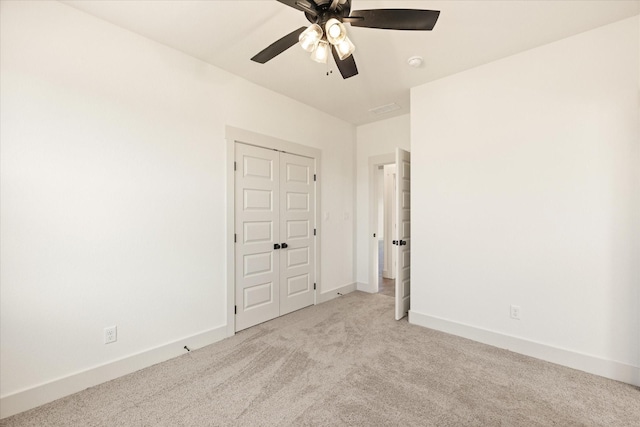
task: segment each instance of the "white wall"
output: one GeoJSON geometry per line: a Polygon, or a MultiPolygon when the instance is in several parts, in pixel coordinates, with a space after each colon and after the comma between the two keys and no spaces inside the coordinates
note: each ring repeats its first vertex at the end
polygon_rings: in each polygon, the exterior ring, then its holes
{"type": "Polygon", "coordinates": [[[634,17],[412,89],[411,131],[412,135],[412,295],[410,321],[441,329],[603,375],[638,384],[640,320],[640,225],[639,19],[634,17]],[[521,320],[510,320],[510,304],[521,306],[521,320]]]}
{"type": "Polygon", "coordinates": [[[360,126],[357,129],[356,155],[357,169],[356,186],[357,214],[357,275],[358,289],[371,292],[369,285],[370,254],[369,247],[371,241],[377,241],[373,236],[373,229],[370,224],[370,211],[371,207],[369,183],[370,175],[369,166],[369,157],[395,153],[395,148],[399,147],[409,151],[410,144],[410,118],[408,114],[360,126]]]}
{"type": "MultiPolygon", "coordinates": [[[[1,389],[3,417],[25,407],[37,387],[174,342],[163,358],[183,353],[184,344],[205,344],[224,335],[226,320],[226,153],[225,126],[227,125],[322,149],[322,209],[334,219],[323,224],[321,293],[354,283],[354,252],[355,126],[247,82],[202,62],[56,2],[1,2],[1,85],[0,89],[1,169],[1,389]],[[103,327],[118,325],[118,343],[103,345],[103,327]]],[[[63,388],[70,393],[87,383],[81,381],[50,391],[47,398],[55,397],[63,388]]],[[[151,357],[138,363],[144,365],[153,361],[151,357]]]]}

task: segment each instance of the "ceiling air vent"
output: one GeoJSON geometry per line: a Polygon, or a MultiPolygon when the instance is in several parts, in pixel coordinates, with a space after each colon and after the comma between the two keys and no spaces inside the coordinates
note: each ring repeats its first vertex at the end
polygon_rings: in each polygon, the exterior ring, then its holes
{"type": "Polygon", "coordinates": [[[378,115],[386,114],[400,109],[401,108],[398,104],[394,103],[384,105],[380,106],[370,109],[369,112],[378,115]]]}

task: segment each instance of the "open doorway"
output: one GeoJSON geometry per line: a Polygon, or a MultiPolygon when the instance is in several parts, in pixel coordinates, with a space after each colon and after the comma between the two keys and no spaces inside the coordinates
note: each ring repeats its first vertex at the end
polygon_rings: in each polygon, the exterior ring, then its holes
{"type": "Polygon", "coordinates": [[[395,295],[395,319],[399,320],[406,316],[410,309],[411,224],[411,179],[410,152],[396,147],[396,153],[369,158],[370,181],[370,221],[372,237],[370,241],[370,292],[395,295]]]}
{"type": "Polygon", "coordinates": [[[370,288],[369,292],[379,293],[393,297],[395,293],[395,268],[396,256],[392,242],[394,237],[396,227],[395,222],[395,211],[393,207],[395,196],[395,157],[392,153],[387,155],[374,156],[369,159],[370,217],[371,230],[370,253],[370,271],[369,278],[370,288]]]}
{"type": "Polygon", "coordinates": [[[394,208],[396,185],[396,164],[378,165],[376,188],[378,223],[378,293],[392,297],[395,297],[395,289],[396,251],[393,250],[392,239],[396,232],[397,223],[396,218],[396,212],[394,208]]]}

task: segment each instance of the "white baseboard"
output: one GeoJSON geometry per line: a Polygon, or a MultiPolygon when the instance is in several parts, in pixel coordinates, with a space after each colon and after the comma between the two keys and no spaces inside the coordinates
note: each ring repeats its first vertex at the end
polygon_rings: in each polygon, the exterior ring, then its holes
{"type": "Polygon", "coordinates": [[[340,294],[345,295],[356,290],[358,285],[354,282],[355,283],[348,284],[325,292],[320,294],[317,299],[317,305],[331,300],[340,296],[340,294]]]}
{"type": "Polygon", "coordinates": [[[371,285],[367,283],[357,282],[356,285],[356,290],[368,293],[376,293],[378,289],[374,290],[372,289],[371,285]]]}
{"type": "Polygon", "coordinates": [[[409,311],[409,323],[448,333],[500,348],[586,372],[637,386],[640,386],[640,367],[630,365],[578,352],[492,331],[413,311],[409,311]]]}
{"type": "Polygon", "coordinates": [[[4,396],[0,400],[0,419],[25,411],[86,389],[181,355],[186,353],[185,345],[192,349],[197,349],[221,340],[227,337],[226,325],[148,350],[73,374],[33,387],[4,396]]]}

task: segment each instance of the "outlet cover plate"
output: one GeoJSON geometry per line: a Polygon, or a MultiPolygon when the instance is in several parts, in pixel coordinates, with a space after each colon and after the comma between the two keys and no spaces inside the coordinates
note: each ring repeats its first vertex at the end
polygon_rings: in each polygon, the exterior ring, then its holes
{"type": "Polygon", "coordinates": [[[112,326],[104,329],[104,343],[107,344],[112,343],[117,341],[117,328],[116,326],[112,326]]]}
{"type": "Polygon", "coordinates": [[[511,305],[510,308],[510,316],[511,318],[516,320],[520,320],[521,309],[520,306],[515,305],[511,305]]]}

